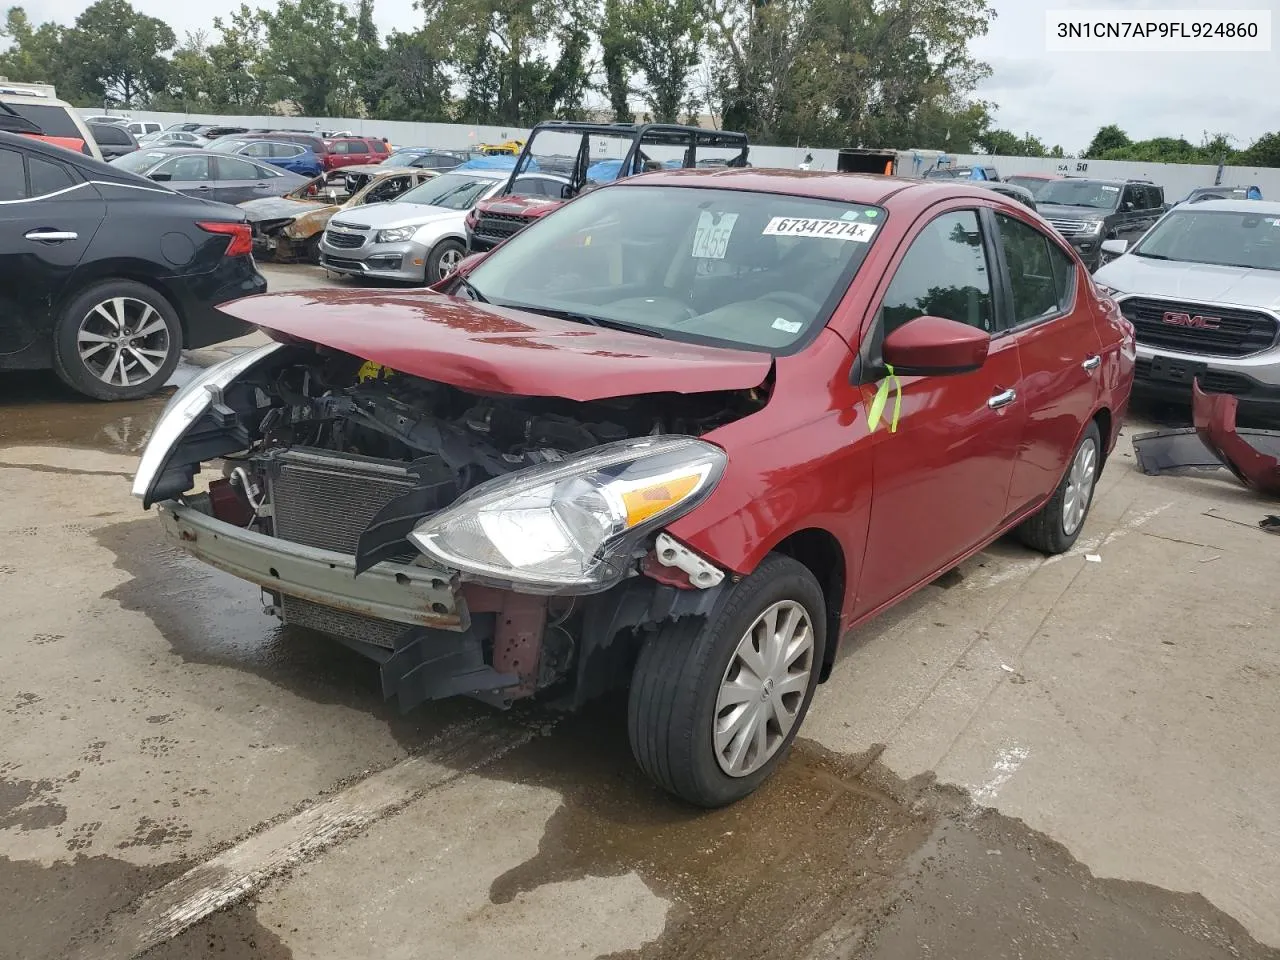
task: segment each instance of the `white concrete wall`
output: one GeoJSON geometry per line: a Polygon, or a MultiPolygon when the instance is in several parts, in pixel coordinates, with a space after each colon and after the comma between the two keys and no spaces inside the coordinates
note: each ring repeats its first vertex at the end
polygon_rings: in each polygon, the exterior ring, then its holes
{"type": "MultiPolygon", "coordinates": [[[[492,143],[527,137],[527,128],[374,120],[355,118],[312,118],[269,116],[227,116],[127,111],[132,120],[155,120],[167,125],[188,120],[251,127],[275,127],[307,131],[349,130],[356,134],[385,137],[396,146],[429,146],[445,149],[461,149],[481,143],[492,143]]],[[[995,166],[1003,177],[1018,173],[1046,172],[1075,173],[1106,178],[1142,178],[1163,185],[1168,201],[1176,200],[1195,187],[1214,185],[1217,165],[1189,165],[1090,160],[963,155],[951,154],[954,165],[979,163],[995,166]]],[[[750,157],[754,166],[796,168],[811,154],[811,170],[836,170],[837,150],[752,145],[750,157]]],[[[1221,182],[1226,185],[1258,185],[1266,198],[1280,200],[1280,169],[1226,167],[1221,182]]],[[[899,151],[899,174],[907,177],[918,176],[931,166],[938,151],[899,151]]],[[[82,109],[84,115],[102,114],[102,110],[82,109]]]]}

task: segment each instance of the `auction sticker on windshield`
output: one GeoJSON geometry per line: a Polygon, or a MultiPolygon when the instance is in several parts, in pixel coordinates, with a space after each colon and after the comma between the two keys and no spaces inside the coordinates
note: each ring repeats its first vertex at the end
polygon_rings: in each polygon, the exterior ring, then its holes
{"type": "Polygon", "coordinates": [[[763,235],[816,237],[865,243],[869,242],[877,228],[876,224],[843,220],[776,217],[770,220],[763,231],[763,235]]]}
{"type": "Polygon", "coordinates": [[[738,214],[732,213],[716,214],[704,210],[700,214],[691,254],[695,259],[724,259],[733,228],[738,218],[738,214]]]}

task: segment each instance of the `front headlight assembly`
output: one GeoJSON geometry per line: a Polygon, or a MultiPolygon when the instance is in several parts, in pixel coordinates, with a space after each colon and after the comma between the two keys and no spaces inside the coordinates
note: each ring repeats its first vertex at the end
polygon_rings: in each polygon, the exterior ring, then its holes
{"type": "Polygon", "coordinates": [[[133,495],[144,500],[144,506],[149,506],[151,490],[162,473],[171,452],[178,444],[187,431],[210,407],[212,400],[211,390],[221,390],[256,364],[283,345],[274,342],[240,354],[207,368],[180,388],[169,400],[152,431],[142,455],[132,488],[133,495]]]}
{"type": "Polygon", "coordinates": [[[593,593],[607,589],[628,574],[639,542],[656,528],[693,509],[710,494],[723,473],[728,458],[721,448],[689,436],[662,436],[623,441],[598,447],[556,463],[529,469],[479,485],[448,508],[422,521],[408,538],[431,559],[495,586],[513,586],[526,593],[593,593]]]}
{"type": "Polygon", "coordinates": [[[403,227],[377,231],[375,238],[375,243],[403,242],[411,240],[418,229],[416,226],[403,227]]]}

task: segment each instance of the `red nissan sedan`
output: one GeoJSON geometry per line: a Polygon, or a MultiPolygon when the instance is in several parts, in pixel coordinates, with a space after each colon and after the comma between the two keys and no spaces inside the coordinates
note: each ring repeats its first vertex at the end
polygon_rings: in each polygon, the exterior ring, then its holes
{"type": "Polygon", "coordinates": [[[1128,403],[1134,367],[1134,332],[1063,240],[1033,212],[992,192],[960,183],[773,170],[685,171],[638,176],[587,194],[463,266],[436,291],[329,291],[259,296],[223,308],[263,327],[276,342],[208,370],[171,399],[143,456],[133,491],[158,514],[174,546],[259,586],[283,622],[323,632],[380,663],[383,691],[405,706],[462,694],[502,707],[532,696],[569,709],[595,697],[628,697],[630,734],[637,763],[660,785],[692,803],[716,807],[750,794],[779,764],[851,630],[1009,531],[1045,554],[1067,551],[1079,535],[1128,403]],[[215,479],[196,483],[206,463],[215,479]]]}

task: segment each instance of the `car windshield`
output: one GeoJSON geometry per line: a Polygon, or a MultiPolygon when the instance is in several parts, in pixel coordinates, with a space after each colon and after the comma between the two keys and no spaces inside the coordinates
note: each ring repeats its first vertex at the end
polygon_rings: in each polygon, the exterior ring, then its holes
{"type": "Polygon", "coordinates": [[[1082,179],[1061,179],[1047,182],[1040,192],[1036,194],[1036,200],[1042,204],[1072,206],[1106,210],[1112,210],[1117,207],[1121,188],[1117,185],[1082,179]]]}
{"type": "Polygon", "coordinates": [[[456,210],[468,210],[497,182],[494,178],[473,176],[463,173],[449,173],[433,179],[401,195],[395,202],[427,205],[456,210]]]}
{"type": "Polygon", "coordinates": [[[1154,259],[1280,271],[1280,214],[1272,216],[1230,211],[1179,210],[1166,216],[1133,250],[1134,255],[1154,259]]]}
{"type": "Polygon", "coordinates": [[[800,197],[704,188],[635,185],[591,191],[512,237],[468,274],[469,292],[494,304],[554,315],[589,324],[616,326],[671,339],[785,352],[825,324],[865,257],[884,214],[876,207],[800,197]]]}
{"type": "Polygon", "coordinates": [[[1048,185],[1057,181],[1042,178],[1015,176],[1006,178],[1005,182],[1023,187],[1028,190],[1039,200],[1043,200],[1042,193],[1048,185]]]}
{"type": "Polygon", "coordinates": [[[171,156],[171,154],[159,151],[138,150],[111,161],[112,165],[133,173],[144,173],[164,160],[171,156]]]}

